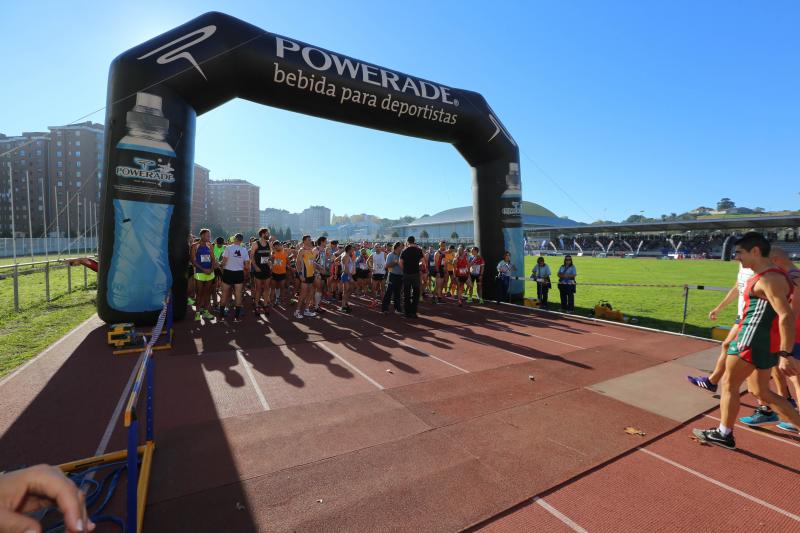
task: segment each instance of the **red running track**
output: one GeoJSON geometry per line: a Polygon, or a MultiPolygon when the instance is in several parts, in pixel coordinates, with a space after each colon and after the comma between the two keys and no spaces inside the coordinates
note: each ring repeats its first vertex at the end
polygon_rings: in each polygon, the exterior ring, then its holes
{"type": "MultiPolygon", "coordinates": [[[[156,353],[156,453],[145,524],[151,531],[376,531],[455,531],[480,522],[492,529],[556,531],[565,524],[551,509],[588,530],[628,530],[617,521],[604,522],[606,499],[627,509],[646,501],[643,524],[662,523],[673,531],[690,515],[681,511],[672,523],[659,514],[688,493],[657,488],[677,472],[690,478],[686,485],[709,483],[641,450],[637,446],[699,472],[696,453],[708,454],[708,462],[731,456],[718,449],[697,448],[682,429],[650,444],[620,431],[625,425],[637,425],[654,438],[674,430],[678,423],[586,389],[589,385],[655,366],[714,346],[708,342],[512,307],[423,304],[418,321],[383,315],[359,300],[350,316],[331,308],[319,319],[290,320],[291,308],[277,308],[269,318],[248,316],[241,322],[179,323],[174,350],[156,353]],[[651,491],[665,502],[657,506],[639,496],[647,491],[633,482],[652,477],[651,491]],[[543,503],[519,507],[491,522],[485,521],[537,495],[544,495],[543,503]],[[604,479],[595,477],[612,468],[623,469],[604,479]]],[[[135,358],[112,357],[104,345],[104,327],[94,319],[0,385],[0,467],[47,462],[56,463],[124,447],[124,439],[115,409],[133,370],[135,358]]],[[[777,451],[767,461],[738,455],[730,469],[771,467],[780,475],[791,475],[779,453],[785,437],[772,438],[736,434],[746,444],[767,440],[777,451]]],[[[733,494],[711,483],[704,494],[733,494]]],[[[790,502],[774,500],[774,506],[791,510],[790,502]]],[[[734,481],[719,474],[719,480],[734,487],[734,481]]]]}

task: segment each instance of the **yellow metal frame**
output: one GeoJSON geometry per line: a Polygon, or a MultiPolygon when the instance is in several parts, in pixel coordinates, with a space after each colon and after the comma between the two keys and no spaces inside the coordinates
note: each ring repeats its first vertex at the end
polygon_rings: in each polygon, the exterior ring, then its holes
{"type": "MultiPolygon", "coordinates": [[[[124,355],[134,353],[141,353],[142,349],[142,345],[137,347],[134,347],[112,350],[112,355],[124,355]]],[[[159,351],[169,349],[173,348],[172,347],[171,339],[173,338],[173,334],[174,330],[170,328],[169,333],[170,342],[168,343],[153,346],[151,351],[159,351]]],[[[149,336],[149,332],[148,334],[145,336],[149,336]]]]}
{"type": "MultiPolygon", "coordinates": [[[[137,533],[142,533],[144,511],[146,503],[153,456],[155,448],[155,441],[147,441],[142,445],[137,448],[138,455],[142,457],[140,472],[137,488],[137,499],[138,503],[137,508],[138,512],[137,517],[137,533]]],[[[101,455],[65,463],[58,466],[65,474],[103,464],[115,462],[127,459],[128,455],[127,449],[118,451],[111,452],[101,455]]]]}

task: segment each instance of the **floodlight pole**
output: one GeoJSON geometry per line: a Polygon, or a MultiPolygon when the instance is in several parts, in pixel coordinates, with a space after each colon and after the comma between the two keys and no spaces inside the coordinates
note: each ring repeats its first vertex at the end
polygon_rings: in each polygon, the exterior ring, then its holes
{"type": "Polygon", "coordinates": [[[30,201],[29,173],[27,169],[25,173],[26,177],[26,189],[27,211],[28,215],[29,237],[30,246],[31,262],[32,264],[34,261],[33,240],[32,227],[32,221],[30,201]]]}

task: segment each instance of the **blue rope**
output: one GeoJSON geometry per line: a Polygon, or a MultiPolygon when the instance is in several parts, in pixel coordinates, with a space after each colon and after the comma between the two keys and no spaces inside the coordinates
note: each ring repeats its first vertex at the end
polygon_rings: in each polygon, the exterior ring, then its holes
{"type": "MultiPolygon", "coordinates": [[[[127,461],[118,461],[110,463],[94,466],[78,473],[72,473],[68,474],[69,479],[75,483],[81,490],[87,489],[85,501],[90,514],[89,518],[96,524],[103,523],[111,523],[117,525],[124,533],[125,523],[123,519],[115,515],[103,514],[105,509],[112,499],[122,474],[127,468],[127,461]],[[93,479],[86,479],[89,474],[112,468],[100,481],[93,479]]],[[[45,529],[45,533],[57,533],[65,530],[63,519],[45,529]]],[[[41,521],[49,512],[57,510],[55,506],[42,511],[38,516],[41,521]]]]}

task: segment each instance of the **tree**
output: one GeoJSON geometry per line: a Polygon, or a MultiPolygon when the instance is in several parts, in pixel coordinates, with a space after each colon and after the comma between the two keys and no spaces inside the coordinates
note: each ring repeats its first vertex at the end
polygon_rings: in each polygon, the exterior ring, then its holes
{"type": "Polygon", "coordinates": [[[764,213],[765,211],[766,210],[762,207],[756,207],[752,210],[756,213],[764,213]]]}
{"type": "Polygon", "coordinates": [[[734,202],[729,198],[725,197],[720,200],[717,204],[717,210],[722,211],[720,210],[725,210],[730,209],[736,207],[735,202],[734,202]]]}
{"type": "Polygon", "coordinates": [[[458,233],[454,231],[455,232],[452,232],[450,237],[455,240],[456,239],[460,238],[459,237],[458,233]]]}
{"type": "Polygon", "coordinates": [[[429,235],[427,231],[425,230],[423,230],[420,235],[420,238],[423,239],[428,239],[429,237],[429,235]]]}
{"type": "Polygon", "coordinates": [[[647,221],[645,216],[638,214],[633,214],[623,221],[625,223],[635,223],[647,221]]]}

